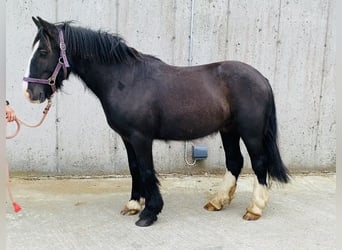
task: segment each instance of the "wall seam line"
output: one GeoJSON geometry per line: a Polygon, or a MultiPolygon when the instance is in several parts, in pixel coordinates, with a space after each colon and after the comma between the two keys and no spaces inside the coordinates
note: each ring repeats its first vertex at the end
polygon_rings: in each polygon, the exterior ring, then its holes
{"type": "Polygon", "coordinates": [[[329,0],[328,2],[328,5],[326,18],[327,18],[325,34],[324,41],[324,46],[322,62],[322,69],[320,83],[320,88],[318,102],[318,115],[316,123],[316,132],[314,150],[316,153],[317,149],[318,142],[320,123],[321,111],[321,107],[323,88],[325,76],[324,75],[326,64],[327,43],[328,37],[329,26],[330,22],[329,23],[330,17],[330,9],[331,5],[329,0]]]}
{"type": "Polygon", "coordinates": [[[276,90],[276,82],[278,67],[279,46],[280,44],[280,24],[281,14],[282,2],[283,1],[279,0],[279,4],[278,8],[279,14],[278,13],[277,31],[276,40],[276,44],[275,49],[276,47],[275,56],[274,71],[273,80],[271,84],[273,85],[273,92],[276,93],[275,88],[276,90]]]}
{"type": "MultiPolygon", "coordinates": [[[[60,173],[60,161],[59,157],[60,153],[59,140],[59,123],[58,114],[59,114],[58,110],[59,104],[58,106],[59,100],[58,95],[56,95],[55,98],[56,99],[55,106],[56,111],[55,112],[55,134],[55,145],[56,163],[56,172],[59,173],[60,173]]],[[[60,1],[56,0],[56,6],[55,17],[55,21],[58,22],[58,12],[59,14],[58,8],[59,4],[57,3],[60,1]]]]}

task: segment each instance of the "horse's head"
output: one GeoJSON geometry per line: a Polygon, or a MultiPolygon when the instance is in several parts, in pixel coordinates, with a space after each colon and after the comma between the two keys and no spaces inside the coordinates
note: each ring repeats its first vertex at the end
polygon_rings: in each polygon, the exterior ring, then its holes
{"type": "Polygon", "coordinates": [[[61,87],[63,80],[67,78],[70,72],[67,68],[69,65],[66,56],[66,52],[63,33],[59,26],[50,23],[38,17],[36,18],[32,17],[32,18],[38,29],[38,31],[33,43],[33,51],[23,80],[25,95],[31,102],[41,103],[50,98],[57,89],[61,87]]]}

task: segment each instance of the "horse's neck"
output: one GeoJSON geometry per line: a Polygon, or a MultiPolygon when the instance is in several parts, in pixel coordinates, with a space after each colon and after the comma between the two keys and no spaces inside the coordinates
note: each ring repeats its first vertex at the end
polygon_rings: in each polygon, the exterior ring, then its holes
{"type": "Polygon", "coordinates": [[[94,92],[95,92],[98,87],[101,87],[99,85],[105,84],[104,83],[105,74],[106,76],[105,67],[101,68],[99,64],[80,60],[75,62],[72,68],[72,73],[80,77],[87,86],[89,88],[94,92]]]}
{"type": "Polygon", "coordinates": [[[132,74],[132,70],[130,66],[126,65],[114,65],[116,64],[109,65],[101,64],[99,63],[79,60],[74,63],[72,69],[72,73],[76,75],[81,78],[88,88],[92,90],[97,97],[101,99],[101,95],[102,95],[109,91],[115,83],[120,81],[128,83],[131,82],[132,74]]]}

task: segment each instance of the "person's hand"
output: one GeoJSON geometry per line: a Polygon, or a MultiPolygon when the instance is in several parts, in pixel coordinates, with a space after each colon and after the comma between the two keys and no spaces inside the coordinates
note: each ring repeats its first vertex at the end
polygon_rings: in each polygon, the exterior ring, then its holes
{"type": "Polygon", "coordinates": [[[14,110],[8,105],[6,105],[6,118],[7,122],[13,122],[16,118],[16,116],[14,110]]]}

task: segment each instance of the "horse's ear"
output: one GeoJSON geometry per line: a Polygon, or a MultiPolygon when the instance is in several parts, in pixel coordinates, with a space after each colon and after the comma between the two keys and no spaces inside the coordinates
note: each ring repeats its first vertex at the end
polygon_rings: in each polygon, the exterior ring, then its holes
{"type": "Polygon", "coordinates": [[[41,28],[40,22],[33,16],[32,15],[32,19],[35,24],[39,30],[40,26],[41,28]]]}
{"type": "Polygon", "coordinates": [[[57,32],[56,27],[55,25],[48,22],[44,20],[38,16],[37,17],[38,21],[40,26],[38,26],[43,28],[43,29],[49,36],[53,37],[55,36],[57,32]]]}

